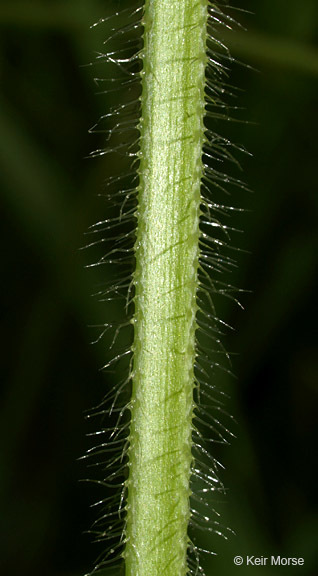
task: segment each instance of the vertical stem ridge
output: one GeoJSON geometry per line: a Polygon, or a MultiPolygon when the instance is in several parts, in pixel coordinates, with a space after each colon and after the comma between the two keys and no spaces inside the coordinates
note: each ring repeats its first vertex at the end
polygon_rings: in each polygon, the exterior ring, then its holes
{"type": "Polygon", "coordinates": [[[202,148],[204,140],[204,98],[206,55],[206,33],[208,0],[146,0],[143,20],[144,32],[140,134],[140,152],[137,235],[135,244],[136,270],[134,276],[135,291],[133,388],[132,393],[127,506],[125,559],[127,576],[184,576],[187,572],[187,558],[191,462],[196,316],[196,299],[199,250],[200,186],[202,171],[202,148]]]}

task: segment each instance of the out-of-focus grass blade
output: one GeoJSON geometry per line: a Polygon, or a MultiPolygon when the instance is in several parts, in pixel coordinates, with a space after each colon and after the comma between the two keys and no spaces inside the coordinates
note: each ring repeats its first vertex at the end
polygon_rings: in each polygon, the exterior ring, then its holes
{"type": "Polygon", "coordinates": [[[259,67],[264,65],[278,69],[288,70],[314,76],[318,76],[318,50],[313,47],[303,44],[279,38],[270,37],[258,32],[253,31],[241,32],[233,31],[227,32],[227,31],[222,34],[233,56],[241,58],[247,63],[259,67]]]}
{"type": "Polygon", "coordinates": [[[85,244],[83,224],[78,222],[78,218],[82,219],[83,211],[72,205],[68,205],[64,198],[76,198],[75,192],[71,190],[73,186],[59,168],[35,142],[24,128],[14,109],[7,103],[2,100],[0,104],[0,177],[2,200],[11,219],[16,222],[26,240],[39,255],[48,268],[49,280],[60,293],[62,298],[79,319],[81,324],[85,326],[100,315],[97,301],[89,297],[93,286],[101,283],[101,277],[97,268],[94,277],[85,273],[84,264],[91,263],[79,255],[79,248],[85,244]]]}

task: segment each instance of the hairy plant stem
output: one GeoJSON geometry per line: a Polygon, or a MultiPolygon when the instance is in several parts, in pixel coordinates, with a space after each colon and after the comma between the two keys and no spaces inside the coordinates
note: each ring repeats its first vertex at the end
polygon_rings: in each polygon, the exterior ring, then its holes
{"type": "Polygon", "coordinates": [[[184,576],[187,572],[187,559],[190,488],[194,374],[199,245],[200,187],[202,172],[202,148],[204,140],[204,97],[208,0],[146,0],[143,19],[144,33],[140,135],[140,153],[137,236],[135,245],[136,267],[134,278],[135,290],[133,388],[132,392],[130,437],[125,559],[127,576],[184,576]]]}

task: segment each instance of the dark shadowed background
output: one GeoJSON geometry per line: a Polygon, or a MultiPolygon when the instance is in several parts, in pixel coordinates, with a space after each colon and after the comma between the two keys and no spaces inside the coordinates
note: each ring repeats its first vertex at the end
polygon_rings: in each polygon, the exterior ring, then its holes
{"type": "MultiPolygon", "coordinates": [[[[88,325],[98,322],[101,306],[91,295],[110,272],[103,267],[87,271],[83,267],[92,262],[92,254],[78,249],[87,243],[84,233],[92,223],[107,217],[106,204],[98,196],[113,168],[108,158],[86,159],[90,152],[106,143],[103,135],[88,135],[88,130],[109,107],[108,96],[97,95],[93,67],[87,66],[101,49],[107,27],[90,29],[91,24],[130,2],[91,0],[2,0],[0,7],[0,79],[1,293],[0,539],[0,573],[6,576],[80,576],[92,567],[99,550],[84,533],[96,516],[89,506],[96,496],[94,488],[78,480],[95,474],[79,458],[91,444],[83,413],[101,398],[110,377],[99,370],[105,361],[107,342],[91,347],[92,332],[88,325]]],[[[238,114],[250,122],[217,125],[234,142],[242,143],[254,157],[240,157],[243,178],[254,192],[233,191],[233,204],[248,209],[232,217],[231,225],[243,229],[243,234],[233,235],[233,244],[243,249],[237,254],[238,268],[225,280],[250,292],[240,294],[244,312],[229,300],[220,304],[219,315],[236,329],[225,338],[226,348],[235,354],[232,359],[235,378],[219,375],[231,397],[226,406],[238,422],[231,427],[237,438],[219,454],[226,468],[223,477],[229,495],[220,507],[222,522],[237,533],[226,540],[201,534],[202,545],[216,551],[218,555],[204,560],[207,576],[231,576],[248,571],[252,576],[289,573],[316,576],[318,530],[316,477],[318,362],[317,323],[317,260],[318,238],[317,150],[318,8],[316,0],[239,0],[231,3],[255,14],[230,12],[249,30],[226,34],[233,56],[252,67],[234,66],[230,82],[239,88],[237,104],[246,109],[238,114]],[[304,566],[296,569],[273,567],[235,567],[232,557],[241,555],[304,557],[304,566]]]]}

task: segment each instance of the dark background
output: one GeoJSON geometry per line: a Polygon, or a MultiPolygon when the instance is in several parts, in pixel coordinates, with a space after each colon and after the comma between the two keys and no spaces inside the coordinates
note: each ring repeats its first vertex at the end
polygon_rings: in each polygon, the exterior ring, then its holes
{"type": "MultiPolygon", "coordinates": [[[[78,249],[87,242],[84,233],[91,224],[107,216],[105,203],[98,196],[113,167],[107,158],[86,160],[88,154],[103,144],[103,135],[88,135],[88,130],[109,107],[107,96],[97,96],[93,68],[85,65],[93,61],[107,32],[107,27],[88,28],[93,22],[127,4],[100,0],[30,1],[2,0],[0,11],[0,138],[1,234],[1,317],[0,520],[1,524],[0,555],[1,574],[31,576],[80,576],[92,567],[98,551],[84,533],[95,517],[88,505],[94,501],[94,489],[78,480],[89,476],[84,462],[77,460],[90,445],[83,413],[101,398],[109,377],[99,370],[105,361],[104,344],[91,346],[92,333],[88,327],[100,317],[99,303],[91,295],[110,272],[102,268],[85,271],[84,266],[92,262],[92,255],[78,249]]],[[[317,0],[265,0],[258,2],[243,0],[232,3],[255,14],[232,12],[249,32],[234,31],[228,38],[233,56],[252,67],[234,66],[230,81],[240,89],[236,103],[245,109],[238,115],[249,122],[226,124],[224,134],[245,146],[254,157],[240,157],[243,171],[240,175],[254,192],[233,191],[233,204],[249,210],[232,218],[232,225],[245,230],[232,241],[243,250],[237,254],[238,267],[226,281],[248,291],[240,296],[244,312],[229,300],[220,305],[219,315],[236,329],[224,339],[227,349],[236,353],[232,359],[235,378],[219,377],[231,396],[227,407],[238,423],[232,426],[237,439],[220,454],[226,469],[222,477],[229,493],[221,507],[222,521],[237,533],[226,541],[205,535],[201,542],[219,554],[204,561],[207,575],[229,576],[249,570],[251,574],[317,574],[317,536],[316,418],[318,367],[317,322],[317,110],[318,52],[317,47],[317,0]],[[306,560],[303,568],[235,567],[232,558],[237,554],[300,556],[306,560]]]]}

